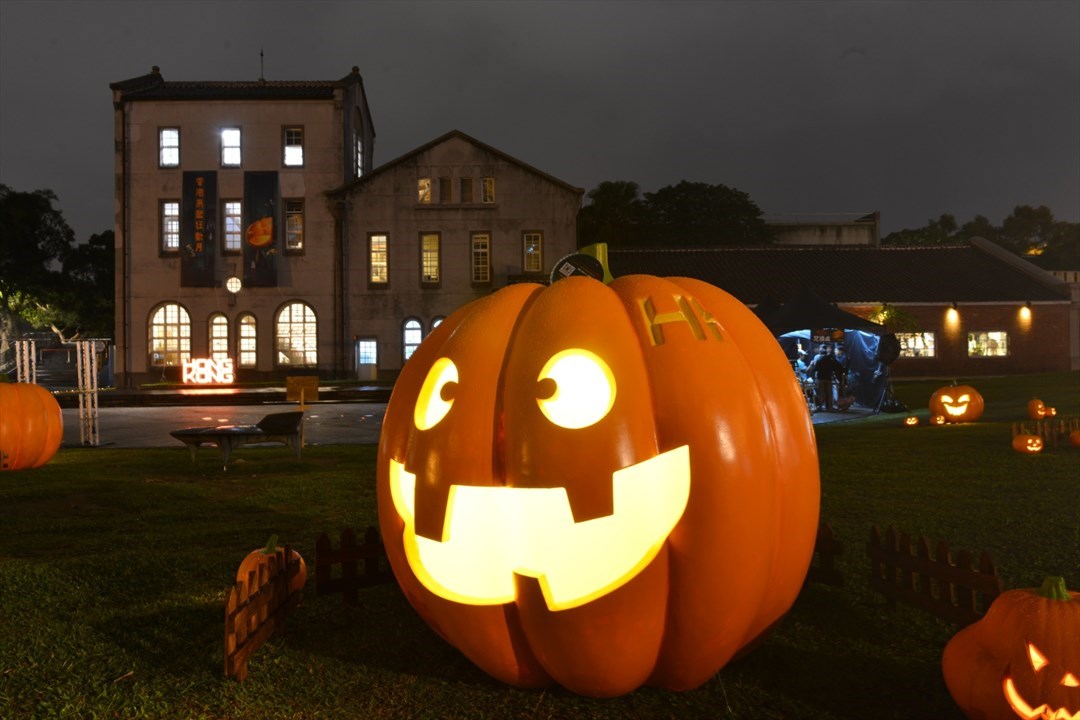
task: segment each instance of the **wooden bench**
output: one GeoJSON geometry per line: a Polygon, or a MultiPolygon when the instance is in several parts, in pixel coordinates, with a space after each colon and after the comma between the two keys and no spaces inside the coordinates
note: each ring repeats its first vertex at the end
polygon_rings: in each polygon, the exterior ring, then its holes
{"type": "Polygon", "coordinates": [[[197,449],[203,444],[212,444],[218,447],[222,455],[223,467],[227,467],[229,457],[233,449],[245,445],[272,442],[285,444],[293,450],[296,460],[301,458],[303,411],[268,414],[255,425],[228,425],[208,427],[187,428],[169,432],[170,434],[188,446],[194,463],[197,449]]]}

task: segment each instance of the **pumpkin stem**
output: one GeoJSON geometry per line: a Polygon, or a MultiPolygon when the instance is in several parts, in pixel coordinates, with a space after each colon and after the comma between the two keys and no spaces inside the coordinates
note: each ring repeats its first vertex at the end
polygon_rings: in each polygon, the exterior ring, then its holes
{"type": "Polygon", "coordinates": [[[269,538],[267,543],[265,547],[261,552],[266,555],[271,555],[276,553],[278,538],[278,534],[272,534],[269,538]]]}
{"type": "Polygon", "coordinates": [[[607,243],[595,243],[578,249],[580,253],[593,257],[598,260],[603,269],[603,277],[602,279],[605,284],[609,284],[614,279],[609,268],[607,247],[607,243]]]}
{"type": "Polygon", "coordinates": [[[1071,600],[1071,596],[1068,591],[1066,586],[1064,577],[1058,576],[1050,576],[1045,578],[1038,592],[1041,597],[1054,600],[1071,600]]]}

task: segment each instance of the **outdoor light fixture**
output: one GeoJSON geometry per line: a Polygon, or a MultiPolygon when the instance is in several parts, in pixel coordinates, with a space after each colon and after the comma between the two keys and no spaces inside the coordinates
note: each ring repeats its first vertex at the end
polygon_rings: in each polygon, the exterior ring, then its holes
{"type": "Polygon", "coordinates": [[[225,280],[225,287],[229,294],[229,305],[235,305],[236,301],[236,295],[242,288],[242,281],[236,275],[232,275],[225,280]]]}
{"type": "Polygon", "coordinates": [[[946,322],[947,326],[954,330],[959,326],[959,319],[958,306],[956,302],[952,302],[946,312],[946,322]]]}
{"type": "Polygon", "coordinates": [[[1019,318],[1022,325],[1029,326],[1031,322],[1032,316],[1031,301],[1026,301],[1019,311],[1019,318]]]}

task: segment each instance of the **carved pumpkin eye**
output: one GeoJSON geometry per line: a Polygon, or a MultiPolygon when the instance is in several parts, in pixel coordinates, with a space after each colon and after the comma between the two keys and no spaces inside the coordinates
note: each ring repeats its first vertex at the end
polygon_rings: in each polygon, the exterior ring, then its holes
{"type": "Polygon", "coordinates": [[[953,398],[949,395],[942,395],[940,400],[944,403],[948,404],[952,404],[953,402],[953,398]]]}
{"type": "Polygon", "coordinates": [[[449,358],[443,357],[435,361],[428,373],[420,390],[414,411],[414,424],[421,431],[427,430],[435,426],[444,418],[451,408],[458,382],[458,371],[454,363],[449,358]]]}
{"type": "Polygon", "coordinates": [[[537,401],[541,412],[554,424],[567,429],[580,429],[594,424],[607,415],[613,405],[616,392],[615,379],[608,365],[598,356],[584,349],[572,348],[557,353],[546,362],[538,376],[537,401]]]}
{"type": "Polygon", "coordinates": [[[957,404],[962,404],[970,402],[970,395],[966,394],[962,394],[957,400],[957,404]]]}
{"type": "Polygon", "coordinates": [[[1036,673],[1040,671],[1048,662],[1047,658],[1044,656],[1034,644],[1028,643],[1027,645],[1029,658],[1033,668],[1036,673]]]}

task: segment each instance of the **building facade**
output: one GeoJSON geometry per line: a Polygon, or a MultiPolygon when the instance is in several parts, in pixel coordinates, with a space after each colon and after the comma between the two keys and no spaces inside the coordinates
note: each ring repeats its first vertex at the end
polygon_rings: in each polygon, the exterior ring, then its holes
{"type": "Polygon", "coordinates": [[[375,130],[358,68],[338,81],[166,82],[156,66],[150,74],[111,84],[115,112],[116,320],[114,363],[117,387],[183,379],[185,365],[205,361],[214,374],[229,364],[235,381],[278,380],[293,374],[316,374],[325,378],[394,377],[411,350],[438,320],[460,305],[521,277],[542,278],[550,263],[576,246],[575,219],[582,192],[460,133],[451,133],[377,169],[373,169],[375,130]]]}

